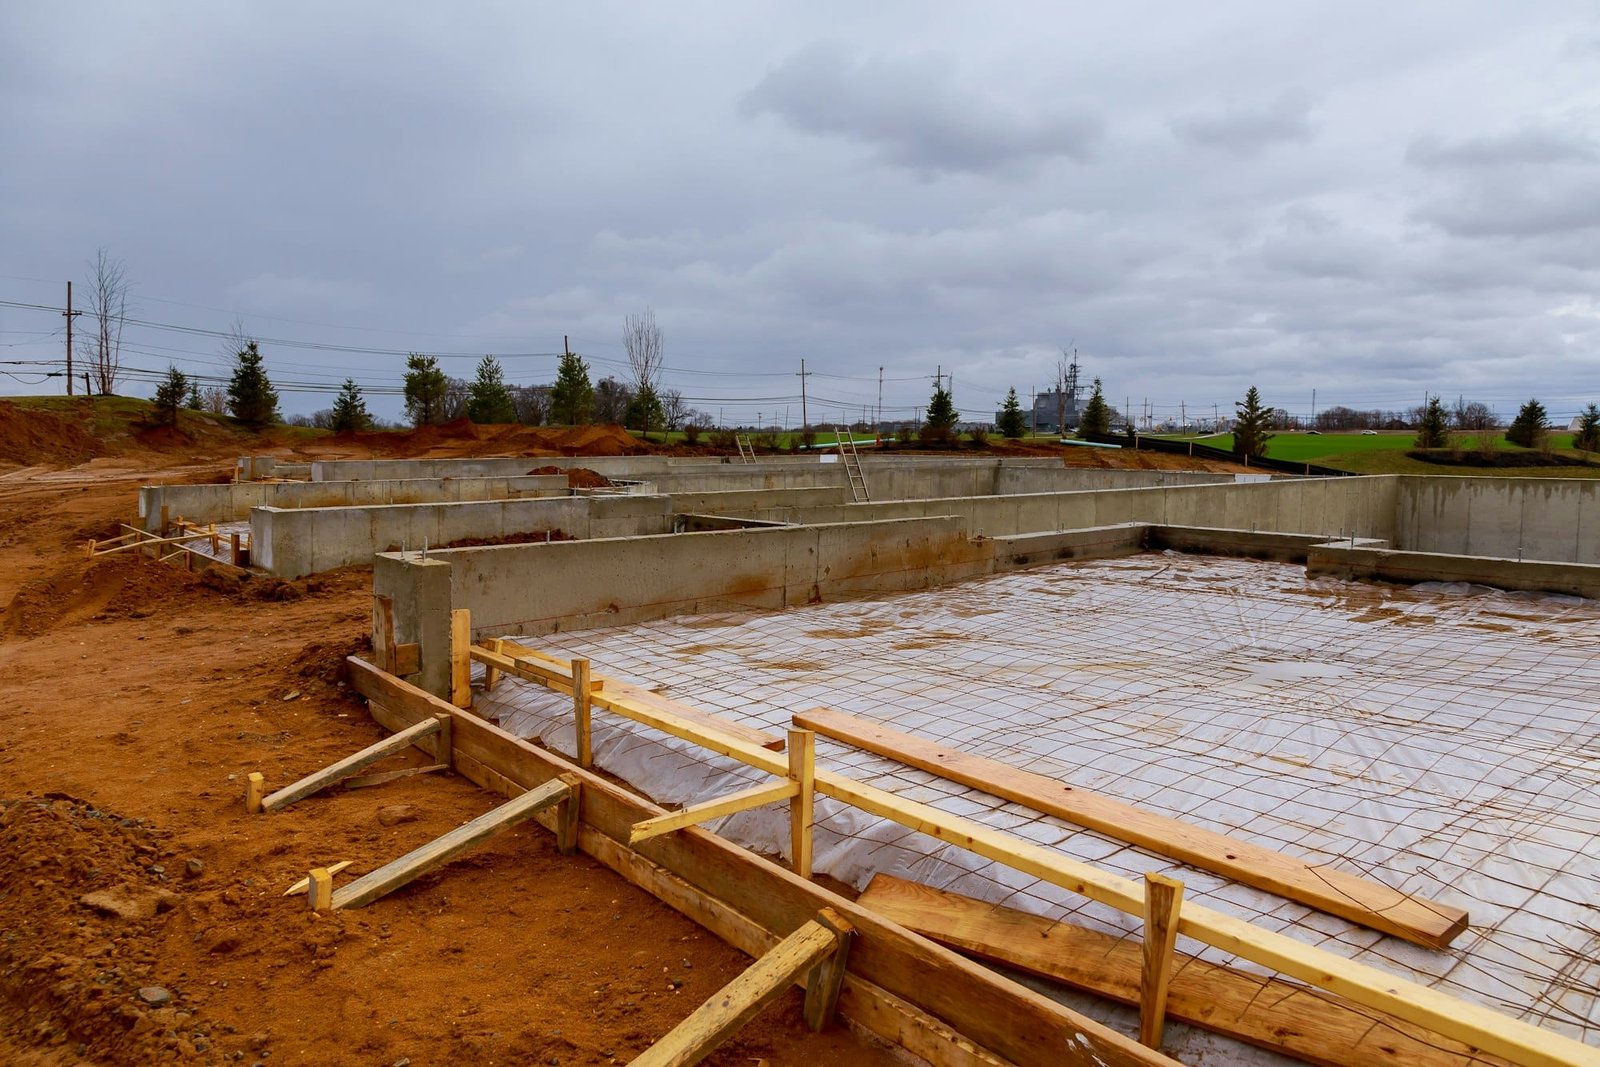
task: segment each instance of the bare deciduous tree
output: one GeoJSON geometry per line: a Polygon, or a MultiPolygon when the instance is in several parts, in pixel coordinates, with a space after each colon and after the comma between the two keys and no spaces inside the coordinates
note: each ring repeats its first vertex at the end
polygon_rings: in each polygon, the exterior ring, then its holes
{"type": "Polygon", "coordinates": [[[201,390],[202,410],[214,415],[222,415],[226,414],[227,396],[226,390],[219,386],[210,386],[201,390]]]}
{"type": "Polygon", "coordinates": [[[679,389],[667,389],[661,395],[663,417],[667,431],[677,431],[691,415],[691,410],[679,389]]]}
{"type": "MultiPolygon", "coordinates": [[[[635,398],[658,397],[661,377],[664,366],[663,335],[652,310],[648,308],[642,313],[628,315],[625,319],[623,339],[633,381],[635,398]]],[[[647,437],[650,428],[648,411],[659,403],[658,399],[655,404],[646,404],[644,431],[647,437]]]]}
{"type": "Polygon", "coordinates": [[[127,295],[129,286],[124,262],[109,255],[106,249],[101,247],[90,267],[89,306],[85,311],[92,328],[79,344],[80,357],[89,370],[94,386],[101,395],[113,394],[120,371],[120,343],[127,312],[127,295]]]}

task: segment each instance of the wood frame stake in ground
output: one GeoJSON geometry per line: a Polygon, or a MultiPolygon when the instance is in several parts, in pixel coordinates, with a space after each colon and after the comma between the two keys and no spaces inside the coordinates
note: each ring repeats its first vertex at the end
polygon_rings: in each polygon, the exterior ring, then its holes
{"type": "Polygon", "coordinates": [[[787,732],[787,751],[790,781],[796,786],[796,792],[790,801],[791,869],[799,876],[809,880],[812,874],[815,770],[815,733],[809,730],[793,729],[787,732]]]}
{"type": "Polygon", "coordinates": [[[260,814],[263,809],[264,775],[260,772],[251,772],[247,775],[246,790],[246,806],[248,814],[260,814]]]}
{"type": "Polygon", "coordinates": [[[1140,1008],[1140,1042],[1158,1051],[1161,1046],[1177,931],[1184,890],[1182,882],[1157,874],[1147,872],[1145,876],[1145,920],[1140,1008]]]}
{"type": "Polygon", "coordinates": [[[591,769],[593,764],[591,686],[590,661],[585,658],[574,658],[570,664],[575,721],[577,754],[577,761],[580,767],[591,769]]]}
{"type": "Polygon", "coordinates": [[[458,708],[468,708],[472,705],[471,680],[471,622],[469,609],[452,609],[450,613],[450,652],[449,656],[451,703],[458,708]]]}
{"type": "Polygon", "coordinates": [[[631,1062],[631,1067],[688,1067],[703,1060],[799,978],[808,973],[805,1017],[814,1030],[833,1015],[844,970],[844,952],[854,926],[830,909],[826,909],[780,942],[650,1048],[631,1062]]]}

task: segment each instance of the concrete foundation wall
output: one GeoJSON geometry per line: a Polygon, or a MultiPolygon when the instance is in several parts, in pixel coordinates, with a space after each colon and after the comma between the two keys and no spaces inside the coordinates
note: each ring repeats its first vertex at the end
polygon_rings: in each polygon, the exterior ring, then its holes
{"type": "Polygon", "coordinates": [[[1327,539],[1351,534],[1392,541],[1397,479],[1389,476],[1362,478],[1284,480],[1259,482],[900,501],[795,509],[789,519],[800,523],[857,521],[949,515],[960,518],[969,534],[995,536],[1100,527],[1132,522],[1162,525],[1255,529],[1318,535],[1327,539]]]}
{"type": "Polygon", "coordinates": [[[809,508],[843,503],[849,500],[849,490],[845,485],[823,488],[778,489],[774,490],[750,489],[715,492],[675,492],[671,494],[672,510],[675,514],[694,513],[709,515],[745,516],[759,512],[768,518],[798,508],[809,508]]]}
{"type": "Polygon", "coordinates": [[[292,578],[371,560],[374,554],[401,545],[413,551],[466,539],[486,539],[517,533],[557,529],[575,538],[611,538],[661,534],[671,531],[670,501],[664,496],[560,497],[541,499],[289,510],[269,507],[253,509],[250,515],[252,564],[278,577],[292,578]]]}
{"type": "Polygon", "coordinates": [[[145,486],[140,489],[138,505],[141,528],[152,530],[158,525],[162,506],[167,506],[171,518],[181,517],[199,523],[243,521],[256,506],[288,509],[518,499],[568,494],[566,475],[508,477],[390,480],[320,483],[314,482],[250,482],[235,484],[145,486]]]}
{"type": "MultiPolygon", "coordinates": [[[[985,571],[993,552],[987,545],[969,543],[952,519],[938,518],[881,523],[763,528],[634,538],[447,550],[429,556],[452,566],[451,607],[471,609],[474,634],[539,633],[617,625],[681,614],[742,608],[777,609],[834,597],[919,589],[985,571]]],[[[404,585],[407,561],[393,553],[375,559],[374,590],[384,596],[404,585]]]]}
{"type": "Polygon", "coordinates": [[[1408,551],[1600,564],[1600,481],[1573,479],[1522,479],[1439,476],[1402,478],[1397,506],[1395,545],[1408,551]]]}
{"type": "Polygon", "coordinates": [[[1373,579],[1406,583],[1431,582],[1465,582],[1505,589],[1561,593],[1594,599],[1600,597],[1600,564],[1564,563],[1377,549],[1339,545],[1320,545],[1310,548],[1307,561],[1307,575],[1332,577],[1343,580],[1373,579]]]}

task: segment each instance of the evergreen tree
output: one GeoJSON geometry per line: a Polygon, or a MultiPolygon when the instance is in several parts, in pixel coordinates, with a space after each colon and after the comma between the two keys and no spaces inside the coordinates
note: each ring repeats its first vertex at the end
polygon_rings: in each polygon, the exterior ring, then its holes
{"type": "Polygon", "coordinates": [[[1448,443],[1448,425],[1446,413],[1439,396],[1431,396],[1425,408],[1419,426],[1419,431],[1415,442],[1417,448],[1442,448],[1448,443]]]}
{"type": "Polygon", "coordinates": [[[352,378],[346,378],[332,408],[330,427],[336,433],[364,430],[369,428],[372,421],[360,389],[352,378]]]}
{"type": "Polygon", "coordinates": [[[653,386],[646,384],[635,393],[627,406],[624,416],[624,423],[629,429],[640,428],[648,440],[648,429],[651,424],[662,425],[664,421],[663,405],[653,386]]]}
{"type": "Polygon", "coordinates": [[[1592,452],[1600,452],[1600,408],[1594,403],[1590,403],[1580,416],[1578,429],[1574,439],[1574,447],[1580,450],[1592,452]]]}
{"type": "Polygon", "coordinates": [[[949,390],[941,382],[936,384],[926,415],[926,427],[928,436],[940,440],[948,439],[960,415],[953,407],[953,399],[949,390]]]}
{"type": "Polygon", "coordinates": [[[407,372],[404,377],[404,396],[406,411],[415,426],[435,424],[442,421],[444,404],[449,387],[448,379],[434,357],[413,353],[407,357],[407,372]]]}
{"type": "Polygon", "coordinates": [[[473,423],[488,424],[504,424],[517,422],[516,407],[510,392],[504,382],[502,370],[497,360],[486,354],[478,365],[476,378],[470,387],[467,408],[468,417],[473,423]]]}
{"type": "Polygon", "coordinates": [[[1542,404],[1535,399],[1531,399],[1522,406],[1505,435],[1507,440],[1515,444],[1528,448],[1538,447],[1548,429],[1546,411],[1542,404]]]}
{"type": "Polygon", "coordinates": [[[1009,391],[998,421],[998,428],[1004,437],[1011,439],[1022,438],[1026,429],[1026,421],[1014,386],[1009,391]]]}
{"type": "Polygon", "coordinates": [[[1101,378],[1094,379],[1092,394],[1081,415],[1078,431],[1080,437],[1110,434],[1111,411],[1104,397],[1101,378]]]}
{"type": "Polygon", "coordinates": [[[594,407],[594,390],[589,379],[589,368],[583,359],[575,353],[567,352],[561,358],[556,381],[550,390],[549,403],[549,421],[553,424],[576,425],[587,423],[591,417],[594,407]]]}
{"type": "Polygon", "coordinates": [[[176,426],[179,411],[190,388],[190,384],[185,375],[173,365],[169,364],[169,370],[166,377],[158,384],[153,399],[158,425],[176,426]]]}
{"type": "Polygon", "coordinates": [[[250,340],[237,355],[236,363],[227,392],[227,406],[230,413],[247,425],[258,428],[276,420],[278,397],[263,367],[263,359],[254,340],[250,340]]]}
{"type": "Polygon", "coordinates": [[[1236,403],[1236,423],[1234,431],[1233,453],[1249,458],[1258,458],[1265,455],[1267,443],[1273,435],[1267,431],[1272,413],[1262,406],[1258,390],[1255,386],[1250,386],[1243,401],[1236,403]]]}
{"type": "Polygon", "coordinates": [[[205,409],[205,401],[200,389],[198,380],[190,378],[188,382],[188,386],[184,404],[187,409],[201,411],[205,409]]]}

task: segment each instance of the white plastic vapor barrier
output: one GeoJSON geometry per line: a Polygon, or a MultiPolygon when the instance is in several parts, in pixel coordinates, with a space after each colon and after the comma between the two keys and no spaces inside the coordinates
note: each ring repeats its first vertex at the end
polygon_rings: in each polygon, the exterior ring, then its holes
{"type": "MultiPolygon", "coordinates": [[[[819,737],[819,764],[1130,877],[1165,870],[1184,880],[1192,900],[1591,1043],[1600,1040],[1600,794],[1600,601],[1442,585],[1404,587],[1307,579],[1300,566],[1165,553],[1007,574],[937,590],[770,613],[729,613],[527,639],[532,646],[591,659],[595,673],[634,681],[685,702],[781,734],[793,714],[821,704],[1466,909],[1472,924],[1448,952],[1426,950],[819,737]]],[[[1105,930],[1138,936],[1140,921],[822,797],[817,800],[816,868],[860,887],[880,871],[1105,930]]],[[[596,762],[668,805],[711,799],[766,777],[698,748],[596,710],[596,762]]],[[[507,678],[477,706],[510,730],[572,753],[571,698],[507,678]]],[[[787,852],[787,810],[776,806],[729,817],[709,828],[758,851],[787,852]]],[[[1181,1027],[1168,1048],[1181,1058],[1223,1048],[1228,1062],[1284,1062],[1181,1027]]],[[[1256,971],[1253,966],[1180,938],[1180,949],[1256,971]]],[[[1128,1015],[1108,1006],[1092,1012],[1125,1027],[1128,1015]]]]}

